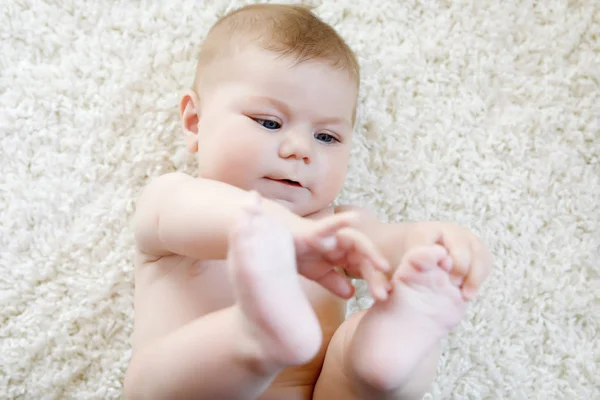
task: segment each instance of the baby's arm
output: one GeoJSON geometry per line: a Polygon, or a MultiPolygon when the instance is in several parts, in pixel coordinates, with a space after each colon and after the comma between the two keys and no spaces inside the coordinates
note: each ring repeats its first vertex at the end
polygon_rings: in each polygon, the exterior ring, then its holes
{"type": "Polygon", "coordinates": [[[421,398],[435,375],[440,349],[439,340],[463,318],[470,287],[478,288],[491,269],[492,259],[486,247],[469,231],[454,224],[439,222],[429,222],[398,224],[387,224],[380,222],[372,213],[347,206],[336,208],[336,212],[354,210],[359,212],[357,228],[370,237],[382,253],[396,269],[392,277],[394,288],[387,302],[376,302],[372,308],[355,314],[339,328],[330,344],[321,376],[315,390],[315,397],[329,398],[331,393],[340,393],[340,379],[346,382],[346,386],[365,393],[364,398],[421,398]],[[449,276],[453,271],[460,281],[455,281],[449,276]],[[345,374],[338,373],[345,368],[345,374]],[[460,290],[457,286],[464,282],[460,290]]]}
{"type": "MultiPolygon", "coordinates": [[[[238,298],[235,305],[196,318],[162,335],[137,343],[124,382],[125,398],[132,399],[195,398],[199,399],[234,398],[253,398],[262,393],[281,368],[295,360],[276,360],[266,354],[256,336],[248,315],[239,305],[251,303],[238,298]]],[[[169,174],[154,180],[144,191],[138,202],[134,230],[139,250],[153,259],[175,253],[198,259],[224,258],[231,242],[230,230],[238,230],[238,247],[242,246],[238,219],[248,207],[250,193],[218,182],[193,178],[180,174],[169,174]]],[[[264,199],[262,208],[289,224],[301,224],[303,220],[277,204],[264,199]]],[[[136,283],[136,290],[144,301],[155,301],[143,279],[136,283]]],[[[249,263],[248,259],[239,256],[237,260],[228,259],[229,271],[236,271],[249,263]]],[[[151,307],[141,307],[140,318],[148,318],[151,307]]],[[[317,324],[316,347],[321,343],[317,324]]],[[[304,362],[307,355],[302,353],[297,357],[304,362]]],[[[279,275],[275,285],[281,285],[282,280],[279,275]]],[[[266,245],[279,245],[271,239],[266,245]]],[[[257,279],[255,283],[268,284],[263,280],[257,279]]],[[[240,288],[240,279],[233,283],[240,288]]],[[[262,265],[259,271],[268,270],[262,265]]],[[[299,282],[292,275],[292,282],[299,282]]],[[[265,290],[267,295],[274,291],[265,290]]],[[[310,347],[306,352],[314,352],[310,347]]],[[[246,267],[246,280],[249,275],[246,267]]]]}
{"type": "MultiPolygon", "coordinates": [[[[214,259],[225,259],[227,252],[228,235],[240,215],[243,204],[248,203],[249,193],[236,187],[216,181],[195,178],[181,173],[170,173],[154,179],[144,190],[138,202],[134,223],[135,238],[139,249],[143,253],[155,256],[178,254],[201,260],[214,259]]],[[[290,229],[295,228],[304,223],[303,219],[276,202],[264,198],[262,206],[266,213],[272,215],[290,229]]]]}
{"type": "Polygon", "coordinates": [[[451,280],[460,286],[463,295],[467,300],[472,300],[491,271],[493,264],[493,257],[486,245],[469,230],[454,223],[435,221],[400,223],[387,224],[382,222],[374,215],[368,211],[351,206],[340,206],[335,208],[336,212],[355,211],[359,217],[355,226],[370,238],[384,257],[388,260],[393,269],[400,264],[405,253],[416,247],[439,244],[445,247],[448,251],[452,260],[451,280]]]}
{"type": "MultiPolygon", "coordinates": [[[[170,174],[151,183],[140,198],[135,219],[135,234],[140,250],[153,258],[176,253],[199,259],[225,257],[226,250],[231,250],[227,264],[236,292],[236,303],[232,306],[197,318],[159,337],[155,337],[137,345],[125,378],[125,397],[130,399],[145,398],[255,398],[265,389],[276,374],[285,366],[304,363],[315,355],[322,339],[318,322],[295,274],[294,249],[288,239],[289,231],[284,227],[277,231],[282,221],[301,228],[308,224],[308,232],[336,232],[339,226],[346,226],[351,220],[341,215],[318,221],[304,220],[278,205],[266,200],[262,201],[262,208],[274,216],[271,221],[257,217],[249,217],[249,203],[258,199],[243,191],[217,182],[195,179],[178,174],[170,174]],[[276,318],[278,307],[288,318],[288,325],[304,320],[299,329],[275,329],[270,325],[285,325],[285,318],[276,318]],[[267,332],[284,332],[283,337],[271,338],[258,328],[270,321],[267,332]],[[263,277],[271,274],[277,278],[271,281],[263,277]],[[263,234],[256,228],[262,220],[263,234]],[[297,311],[289,314],[290,305],[297,311]],[[313,335],[306,334],[312,326],[313,335]],[[213,244],[207,247],[206,240],[213,244]]],[[[135,289],[141,293],[148,288],[142,281],[135,289]]],[[[156,301],[146,293],[145,301],[156,301]]],[[[364,255],[370,255],[367,248],[364,255]]]]}

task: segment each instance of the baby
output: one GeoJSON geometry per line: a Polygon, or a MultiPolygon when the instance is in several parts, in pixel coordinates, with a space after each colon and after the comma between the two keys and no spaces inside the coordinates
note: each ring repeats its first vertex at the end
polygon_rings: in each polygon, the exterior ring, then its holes
{"type": "Polygon", "coordinates": [[[197,154],[198,178],[176,173],[159,176],[146,187],[138,201],[134,222],[137,247],[135,266],[135,327],[132,341],[133,353],[124,383],[127,399],[419,399],[428,390],[439,361],[439,341],[463,318],[467,302],[473,298],[492,267],[491,255],[482,243],[467,230],[453,224],[437,222],[383,224],[363,209],[331,206],[344,184],[350,153],[359,82],[359,68],[353,52],[331,27],[299,5],[252,5],[224,16],[210,31],[202,47],[194,85],[182,98],[179,110],[189,152],[197,154]],[[349,277],[364,278],[376,303],[369,309],[355,314],[345,321],[345,301],[355,293],[349,277]]]}

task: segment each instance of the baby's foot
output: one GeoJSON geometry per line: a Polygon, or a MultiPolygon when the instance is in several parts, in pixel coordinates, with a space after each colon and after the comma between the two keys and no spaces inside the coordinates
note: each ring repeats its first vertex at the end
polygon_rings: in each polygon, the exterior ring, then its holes
{"type": "Polygon", "coordinates": [[[237,301],[252,340],[258,344],[260,353],[268,363],[272,363],[280,367],[303,364],[313,358],[319,349],[322,338],[319,322],[305,294],[301,288],[296,266],[295,251],[291,234],[279,223],[262,212],[258,195],[253,193],[253,202],[245,208],[238,224],[230,237],[228,261],[237,301]]]}
{"type": "Polygon", "coordinates": [[[375,387],[391,390],[402,387],[413,370],[427,355],[436,343],[447,334],[449,330],[458,324],[465,314],[466,304],[462,297],[459,289],[450,282],[449,272],[452,262],[445,247],[436,245],[412,249],[405,255],[392,280],[393,288],[387,301],[377,302],[365,314],[357,327],[350,346],[352,368],[361,379],[375,387]]]}

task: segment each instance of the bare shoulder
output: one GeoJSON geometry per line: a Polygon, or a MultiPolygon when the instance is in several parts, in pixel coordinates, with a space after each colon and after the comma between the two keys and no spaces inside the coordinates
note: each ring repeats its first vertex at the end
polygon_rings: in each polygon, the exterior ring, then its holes
{"type": "Polygon", "coordinates": [[[174,173],[169,173],[153,178],[143,189],[139,199],[138,203],[144,201],[153,199],[165,193],[165,189],[169,189],[174,187],[182,182],[191,180],[195,179],[191,176],[180,172],[172,172],[174,173]]]}
{"type": "Polygon", "coordinates": [[[157,231],[159,213],[164,200],[168,196],[172,196],[177,187],[183,183],[195,179],[186,174],[175,172],[162,175],[153,179],[145,186],[136,202],[135,212],[133,218],[133,228],[135,240],[138,250],[142,253],[150,255],[156,255],[155,251],[159,246],[157,231]]]}

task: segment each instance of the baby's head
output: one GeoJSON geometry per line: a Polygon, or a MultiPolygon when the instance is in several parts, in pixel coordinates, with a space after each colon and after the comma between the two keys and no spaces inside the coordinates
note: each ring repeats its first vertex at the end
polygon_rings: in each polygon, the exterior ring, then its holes
{"type": "Polygon", "coordinates": [[[180,107],[181,117],[189,151],[197,153],[200,177],[222,181],[247,190],[256,190],[264,196],[278,201],[299,215],[307,215],[322,209],[331,203],[342,189],[348,165],[359,82],[359,68],[354,54],[333,28],[321,21],[305,7],[286,5],[253,5],[234,11],[217,22],[210,31],[201,49],[195,80],[192,88],[183,96],[180,107]]]}

